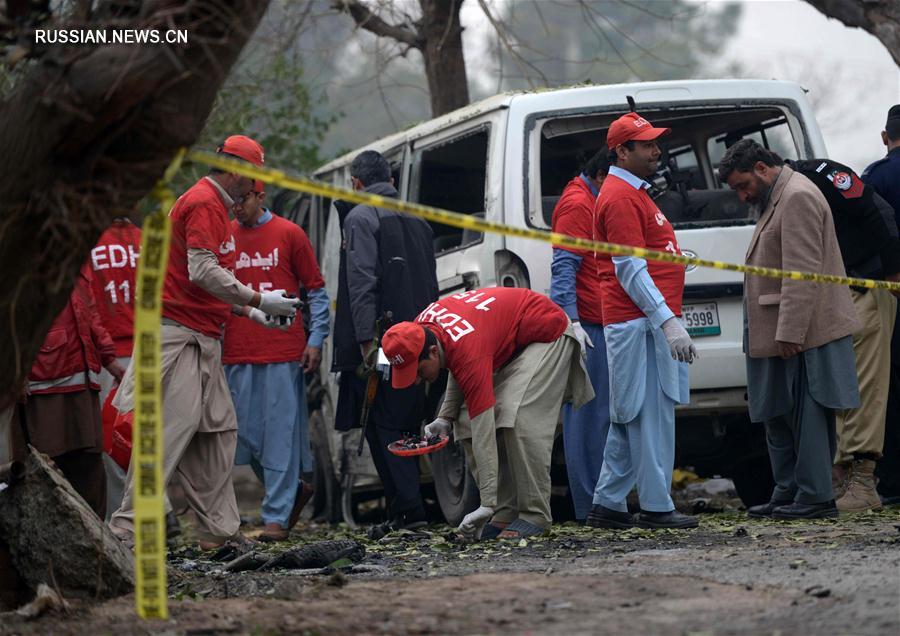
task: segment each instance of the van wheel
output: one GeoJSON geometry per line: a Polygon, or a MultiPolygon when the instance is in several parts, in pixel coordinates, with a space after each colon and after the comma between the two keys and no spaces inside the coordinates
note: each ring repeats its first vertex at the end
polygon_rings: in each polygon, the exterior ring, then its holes
{"type": "Polygon", "coordinates": [[[333,464],[329,450],[327,435],[324,419],[321,410],[316,410],[309,416],[309,426],[315,469],[314,474],[313,518],[330,523],[338,523],[342,520],[341,513],[341,488],[335,476],[333,464]]]}
{"type": "Polygon", "coordinates": [[[441,510],[448,524],[452,526],[457,526],[465,515],[479,507],[480,501],[478,489],[474,479],[467,467],[465,455],[462,444],[454,441],[441,450],[430,456],[435,489],[441,510]]]}
{"type": "Polygon", "coordinates": [[[746,507],[763,504],[770,500],[775,485],[770,462],[768,456],[758,456],[739,461],[730,472],[738,495],[746,507]]]}

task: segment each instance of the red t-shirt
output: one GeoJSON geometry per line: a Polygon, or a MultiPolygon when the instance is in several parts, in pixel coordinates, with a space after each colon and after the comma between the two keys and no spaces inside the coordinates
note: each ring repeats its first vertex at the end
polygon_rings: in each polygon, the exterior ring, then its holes
{"type": "Polygon", "coordinates": [[[206,249],[215,254],[221,267],[233,271],[235,260],[235,246],[228,211],[214,185],[205,176],[179,198],[169,213],[172,223],[172,232],[168,265],[163,291],[163,304],[162,315],[200,333],[217,338],[221,337],[224,324],[231,312],[231,305],[216,298],[198,286],[190,282],[187,265],[189,249],[206,249]]]}
{"type": "Polygon", "coordinates": [[[115,344],[115,356],[120,357],[132,356],[135,284],[137,262],[140,252],[141,230],[130,221],[117,220],[103,232],[97,244],[91,251],[89,260],[93,274],[92,286],[97,308],[103,325],[107,329],[115,344]]]}
{"type": "MultiPolygon", "coordinates": [[[[554,210],[552,218],[552,231],[587,240],[593,239],[593,212],[596,198],[587,184],[579,175],[567,184],[554,210]]],[[[582,257],[582,262],[576,276],[576,296],[578,316],[581,320],[602,325],[601,286],[598,271],[597,256],[591,251],[555,246],[564,249],[582,257]]]]}
{"type": "MultiPolygon", "coordinates": [[[[269,221],[260,226],[248,228],[235,221],[231,222],[236,246],[236,276],[239,281],[260,292],[282,289],[299,297],[301,283],[306,290],[320,289],[324,284],[309,239],[300,226],[274,215],[269,221]]],[[[297,319],[289,330],[283,331],[264,327],[246,318],[231,315],[226,323],[223,347],[223,363],[228,364],[264,364],[300,360],[306,345],[306,337],[301,319],[297,319]]]]}
{"type": "MultiPolygon", "coordinates": [[[[610,174],[603,183],[595,208],[596,240],[680,254],[673,228],[644,189],[638,190],[624,180],[610,174]]],[[[599,255],[598,262],[601,279],[603,316],[603,325],[622,322],[645,316],[643,312],[635,305],[617,280],[611,255],[599,255]]],[[[648,272],[671,310],[676,316],[680,316],[685,270],[683,265],[648,260],[648,272]]]]}
{"type": "Polygon", "coordinates": [[[482,289],[459,293],[432,303],[416,318],[416,322],[428,325],[440,340],[444,350],[446,365],[463,392],[470,417],[474,418],[495,405],[492,374],[524,347],[534,342],[552,342],[561,336],[569,323],[565,312],[548,298],[528,289],[499,287],[482,289]]]}

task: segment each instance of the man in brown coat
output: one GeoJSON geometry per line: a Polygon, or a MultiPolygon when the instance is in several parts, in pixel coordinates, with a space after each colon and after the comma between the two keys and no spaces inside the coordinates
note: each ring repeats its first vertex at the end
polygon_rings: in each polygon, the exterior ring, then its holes
{"type": "MultiPolygon", "coordinates": [[[[747,275],[745,279],[745,341],[750,418],[765,423],[770,458],[776,485],[769,503],[749,508],[749,515],[785,519],[833,517],[838,515],[831,483],[831,465],[835,452],[835,410],[860,406],[851,334],[860,327],[848,288],[836,285],[747,275]]],[[[822,193],[810,180],[786,166],[779,156],[746,138],[731,146],[721,161],[718,177],[761,212],[745,258],[750,265],[844,276],[845,272],[830,209],[822,193]]]]}

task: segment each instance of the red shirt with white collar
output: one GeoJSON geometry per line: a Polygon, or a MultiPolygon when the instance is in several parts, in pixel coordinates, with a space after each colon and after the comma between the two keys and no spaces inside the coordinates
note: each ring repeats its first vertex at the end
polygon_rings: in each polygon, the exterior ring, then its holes
{"type": "Polygon", "coordinates": [[[233,271],[235,262],[235,243],[228,211],[220,193],[209,179],[204,176],[178,199],[169,214],[172,226],[169,258],[163,291],[163,304],[162,315],[200,333],[217,338],[221,337],[224,324],[230,315],[231,305],[216,298],[190,281],[188,271],[188,249],[205,249],[215,254],[221,267],[233,271]]]}
{"type": "MultiPolygon", "coordinates": [[[[603,184],[595,208],[595,224],[596,240],[680,254],[673,228],[643,187],[635,187],[641,180],[626,171],[613,167],[603,184]]],[[[637,307],[619,283],[615,273],[615,268],[610,255],[599,255],[597,262],[601,280],[603,324],[607,325],[644,317],[644,313],[637,307]]],[[[685,269],[683,265],[647,260],[648,272],[672,312],[677,316],[681,316],[681,304],[684,286],[685,269]]]]}
{"type": "MultiPolygon", "coordinates": [[[[300,226],[272,214],[268,221],[259,226],[247,227],[234,220],[232,226],[236,247],[236,278],[259,293],[283,288],[288,293],[299,297],[301,285],[309,291],[325,286],[309,240],[300,226]]],[[[246,318],[231,315],[226,324],[223,346],[223,364],[267,364],[300,360],[306,347],[306,336],[299,315],[289,330],[268,329],[246,318]]]]}
{"type": "Polygon", "coordinates": [[[415,319],[432,330],[439,339],[444,351],[446,366],[462,390],[470,416],[474,418],[495,405],[492,374],[530,343],[551,342],[562,336],[569,322],[565,312],[547,297],[527,289],[499,287],[481,289],[459,293],[432,303],[415,319]]]}
{"type": "Polygon", "coordinates": [[[97,244],[91,251],[89,262],[93,271],[93,293],[101,320],[115,343],[115,352],[117,357],[131,356],[133,341],[135,281],[137,262],[140,252],[141,230],[128,220],[116,220],[103,232],[97,244]]]}

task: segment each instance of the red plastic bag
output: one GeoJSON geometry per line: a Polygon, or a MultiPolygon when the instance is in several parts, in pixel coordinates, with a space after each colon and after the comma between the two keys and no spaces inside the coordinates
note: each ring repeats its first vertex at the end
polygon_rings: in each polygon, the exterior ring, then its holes
{"type": "Polygon", "coordinates": [[[107,454],[111,454],[113,429],[116,417],[118,413],[117,409],[111,404],[116,394],[118,386],[114,386],[110,391],[102,406],[101,413],[103,440],[103,449],[107,454]]]}
{"type": "Polygon", "coordinates": [[[125,413],[117,413],[113,427],[112,433],[111,448],[108,453],[117,464],[124,470],[128,470],[132,449],[133,411],[125,413]]]}

